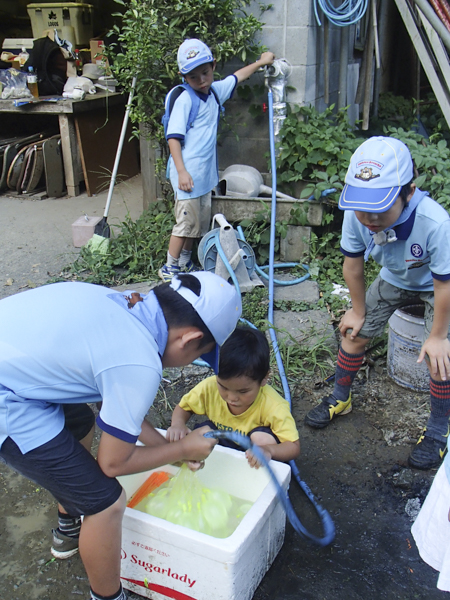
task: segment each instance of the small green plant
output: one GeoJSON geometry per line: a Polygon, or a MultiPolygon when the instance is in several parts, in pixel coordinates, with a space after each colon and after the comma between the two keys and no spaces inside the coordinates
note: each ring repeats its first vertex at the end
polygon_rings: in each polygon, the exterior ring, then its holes
{"type": "Polygon", "coordinates": [[[416,171],[415,183],[422,190],[428,192],[430,196],[439,203],[448,211],[450,210],[450,149],[447,142],[440,133],[434,134],[428,139],[419,134],[412,131],[407,131],[402,128],[386,127],[385,133],[401,140],[407,145],[411,153],[414,163],[416,171]]]}
{"type": "Polygon", "coordinates": [[[268,295],[268,289],[263,286],[255,287],[251,290],[242,296],[242,317],[259,329],[263,330],[267,329],[267,321],[269,304],[268,295]]]}
{"type": "Polygon", "coordinates": [[[281,132],[280,153],[277,159],[277,167],[280,182],[287,184],[302,182],[306,184],[301,194],[301,198],[314,197],[317,201],[324,191],[334,188],[338,191],[328,196],[328,200],[336,202],[343,183],[351,156],[362,140],[357,139],[353,130],[349,123],[346,109],[341,109],[334,113],[334,104],[320,114],[314,107],[294,105],[285,120],[281,132]]]}
{"type": "Polygon", "coordinates": [[[164,201],[159,201],[151,204],[148,210],[134,222],[128,216],[120,227],[120,233],[117,237],[110,240],[109,248],[107,254],[100,254],[93,252],[87,247],[83,247],[77,260],[65,269],[85,281],[111,286],[133,281],[135,282],[156,279],[158,269],[165,261],[168,242],[173,225],[172,205],[164,201]]]}

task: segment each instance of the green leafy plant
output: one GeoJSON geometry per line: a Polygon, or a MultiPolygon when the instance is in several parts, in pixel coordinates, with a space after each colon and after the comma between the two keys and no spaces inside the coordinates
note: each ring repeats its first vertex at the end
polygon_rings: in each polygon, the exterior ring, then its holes
{"type": "MultiPolygon", "coordinates": [[[[164,95],[175,85],[181,82],[176,59],[178,46],[187,38],[196,37],[208,44],[220,67],[231,59],[238,58],[244,62],[256,58],[264,48],[255,41],[255,35],[261,31],[262,25],[256,16],[245,10],[250,4],[250,0],[175,0],[171,2],[164,0],[115,0],[123,9],[123,13],[115,13],[118,20],[109,35],[114,40],[104,52],[111,59],[113,73],[119,82],[126,90],[130,89],[133,76],[137,76],[136,91],[130,114],[131,122],[144,125],[147,134],[159,144],[162,156],[167,158],[167,147],[165,143],[161,119],[164,109],[164,95]]],[[[261,14],[272,5],[259,4],[261,14]]]]}
{"type": "Polygon", "coordinates": [[[357,139],[353,130],[349,123],[346,109],[341,109],[334,113],[334,104],[320,114],[314,107],[294,105],[284,122],[281,134],[280,151],[277,161],[277,168],[279,175],[279,181],[286,184],[305,183],[304,188],[301,193],[301,198],[314,197],[317,201],[324,191],[334,188],[338,191],[328,196],[328,200],[336,202],[343,185],[345,175],[351,156],[362,140],[357,139]]]}
{"type": "Polygon", "coordinates": [[[402,128],[386,127],[385,133],[401,140],[407,145],[411,153],[414,163],[416,171],[415,183],[421,189],[428,192],[432,198],[442,205],[446,210],[450,210],[450,149],[447,142],[440,133],[434,134],[428,139],[419,134],[412,131],[407,131],[402,128]]]}
{"type": "Polygon", "coordinates": [[[172,208],[170,204],[164,201],[159,201],[151,204],[148,210],[138,219],[134,222],[128,216],[120,227],[120,235],[111,239],[107,254],[100,254],[93,252],[87,247],[83,247],[77,260],[65,270],[86,281],[110,286],[130,282],[146,281],[157,278],[157,271],[166,258],[167,245],[173,225],[172,208]]]}

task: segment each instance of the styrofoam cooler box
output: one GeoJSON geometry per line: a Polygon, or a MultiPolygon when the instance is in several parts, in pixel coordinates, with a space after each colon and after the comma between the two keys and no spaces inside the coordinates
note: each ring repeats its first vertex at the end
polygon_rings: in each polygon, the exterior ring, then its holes
{"type": "Polygon", "coordinates": [[[57,29],[59,37],[63,39],[66,28],[73,28],[74,32],[76,46],[89,46],[90,40],[93,36],[93,15],[94,7],[88,4],[72,2],[60,3],[32,3],[27,5],[27,11],[31,20],[32,30],[34,38],[42,37],[44,31],[48,29],[57,29]]]}
{"type": "MultiPolygon", "coordinates": [[[[142,596],[156,600],[176,599],[181,600],[249,600],[280,550],[284,540],[286,515],[266,468],[254,469],[250,468],[244,453],[217,445],[207,460],[203,470],[197,472],[205,487],[218,488],[254,504],[233,533],[228,538],[222,539],[215,538],[130,508],[126,508],[123,522],[121,575],[123,587],[142,596]]],[[[134,493],[153,471],[118,478],[129,498],[134,493]]],[[[270,464],[283,490],[288,490],[291,474],[289,465],[272,460],[270,464]]],[[[179,469],[169,465],[154,470],[176,473],[179,469]]]]}

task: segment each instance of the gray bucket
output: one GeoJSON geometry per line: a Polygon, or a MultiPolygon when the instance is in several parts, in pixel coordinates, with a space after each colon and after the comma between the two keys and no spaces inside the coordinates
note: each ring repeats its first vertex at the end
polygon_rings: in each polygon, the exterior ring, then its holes
{"type": "Polygon", "coordinates": [[[389,320],[387,363],[388,375],[399,385],[416,391],[425,392],[429,390],[429,372],[425,361],[417,365],[417,360],[421,349],[424,331],[424,304],[419,304],[404,307],[395,311],[389,320]]]}

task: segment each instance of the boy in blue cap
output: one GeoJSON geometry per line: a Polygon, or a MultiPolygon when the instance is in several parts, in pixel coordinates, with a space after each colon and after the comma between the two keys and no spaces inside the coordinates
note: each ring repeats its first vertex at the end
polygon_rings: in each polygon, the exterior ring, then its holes
{"type": "Polygon", "coordinates": [[[306,415],[305,423],[314,428],[322,428],[328,425],[334,417],[349,413],[352,407],[350,389],[355,376],[363,361],[365,348],[371,338],[383,333],[387,321],[397,308],[420,301],[425,304],[425,335],[418,362],[426,360],[430,375],[430,403],[431,413],[425,428],[409,458],[410,467],[426,470],[439,465],[446,451],[450,410],[450,349],[449,332],[450,310],[450,218],[445,209],[416,187],[413,181],[413,161],[406,145],[393,137],[372,137],[364,142],[352,156],[338,207],[345,211],[342,231],[341,250],[344,255],[343,274],[350,292],[352,308],[345,313],[339,325],[342,340],[339,351],[333,392],[306,415]],[[366,293],[364,281],[364,263],[371,255],[383,268],[366,293]]]}
{"type": "Polygon", "coordinates": [[[169,281],[176,273],[193,271],[191,256],[194,239],[201,237],[209,231],[211,216],[211,192],[218,183],[217,152],[216,146],[218,122],[222,104],[232,96],[237,84],[247,79],[260,68],[273,63],[275,56],[270,52],[264,52],[257,61],[240,69],[223,80],[214,82],[214,72],[216,63],[208,46],[198,39],[188,39],[183,42],[178,50],[177,60],[180,74],[200,99],[200,107],[193,123],[188,123],[192,102],[189,92],[181,93],[176,100],[171,111],[166,134],[169,146],[170,154],[168,169],[175,197],[175,216],[176,222],[170,238],[166,264],[157,272],[163,281],[169,281]]]}
{"type": "MultiPolygon", "coordinates": [[[[0,460],[49,491],[66,511],[66,525],[84,516],[78,532],[67,529],[58,538],[57,553],[72,535],[77,538],[71,549],[78,547],[91,587],[91,600],[126,600],[120,581],[122,517],[126,506],[126,494],[115,477],[149,470],[179,460],[200,461],[209,455],[216,441],[203,437],[204,428],[171,445],[145,418],[158,390],[163,368],[186,365],[205,353],[217,368],[218,348],[233,331],[241,313],[240,295],[228,282],[213,273],[200,272],[193,274],[183,274],[155,288],[143,297],[136,292],[122,294],[100,286],[77,282],[48,285],[3,299],[0,305],[0,460]],[[75,427],[65,427],[64,405],[78,406],[102,401],[97,424],[102,431],[96,461],[75,437],[75,427]],[[138,437],[144,445],[136,445],[138,437]]],[[[87,410],[85,418],[88,432],[91,425],[91,416],[87,410]]]]}

